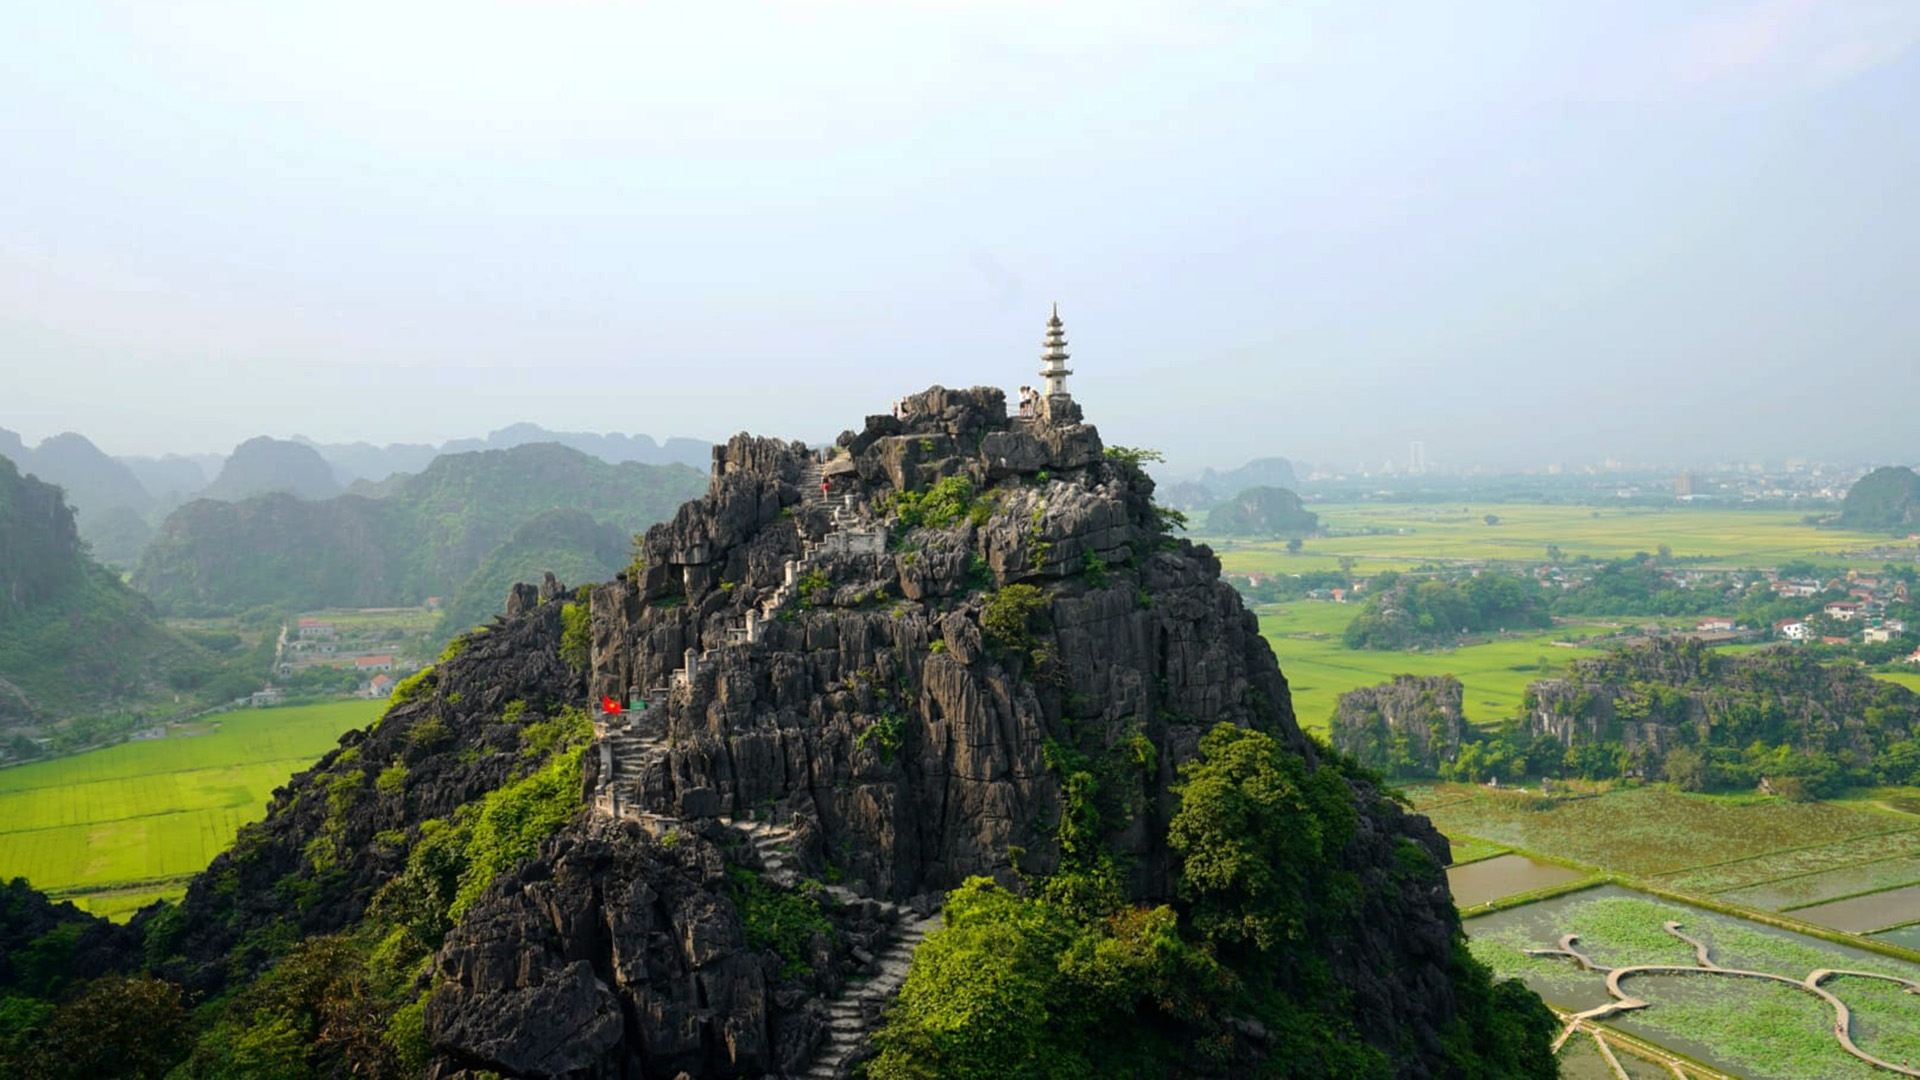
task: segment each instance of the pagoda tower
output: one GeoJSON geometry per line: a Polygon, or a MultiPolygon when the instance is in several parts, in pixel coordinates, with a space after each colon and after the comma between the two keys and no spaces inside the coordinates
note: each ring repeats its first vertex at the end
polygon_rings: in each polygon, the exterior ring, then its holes
{"type": "Polygon", "coordinates": [[[1057,301],[1053,306],[1043,342],[1042,367],[1038,373],[1044,381],[1044,396],[1066,395],[1065,378],[1073,372],[1065,365],[1070,355],[1067,351],[1063,324],[1058,314],[1057,301]]]}

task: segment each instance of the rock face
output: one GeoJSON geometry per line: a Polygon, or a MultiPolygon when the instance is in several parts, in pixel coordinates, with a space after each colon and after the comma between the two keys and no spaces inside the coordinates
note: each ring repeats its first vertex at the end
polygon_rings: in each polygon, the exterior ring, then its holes
{"type": "Polygon", "coordinates": [[[1389,682],[1344,693],[1339,697],[1328,734],[1335,748],[1356,758],[1363,764],[1390,774],[1434,773],[1442,762],[1451,760],[1460,747],[1463,686],[1455,676],[1398,676],[1389,682]]]}
{"type": "Polygon", "coordinates": [[[662,764],[635,779],[625,797],[656,813],[742,816],[763,807],[807,825],[806,860],[818,872],[829,864],[882,899],[945,890],[978,873],[1016,883],[1015,850],[1029,872],[1053,867],[1059,785],[1043,761],[1043,746],[1063,724],[1104,732],[1109,743],[1139,733],[1157,746],[1157,774],[1142,780],[1143,812],[1120,844],[1141,896],[1166,895],[1169,865],[1162,837],[1177,765],[1191,757],[1201,731],[1219,720],[1280,727],[1299,754],[1314,753],[1286,714],[1287,690],[1268,648],[1205,548],[1166,539],[1153,522],[1150,478],[1107,458],[1091,426],[1009,422],[999,390],[932,390],[906,399],[905,420],[878,416],[842,444],[831,497],[820,498],[815,456],[804,447],[741,436],[716,449],[712,492],[646,534],[643,576],[603,586],[593,594],[593,694],[657,700],[647,722],[663,726],[675,749],[662,764]],[[996,641],[984,624],[995,597],[1020,584],[1041,590],[1031,641],[996,641]],[[969,493],[954,520],[904,527],[894,507],[945,482],[969,493]],[[838,556],[827,544],[835,508],[860,526],[890,529],[888,551],[838,556]],[[815,589],[771,607],[790,566],[815,589]]]}
{"type": "MultiPolygon", "coordinates": [[[[1151,743],[1128,813],[1103,838],[1129,870],[1128,892],[1143,902],[1171,896],[1176,865],[1165,841],[1180,766],[1194,757],[1201,733],[1222,721],[1264,730],[1310,763],[1319,751],[1300,731],[1273,654],[1207,548],[1167,537],[1151,505],[1152,480],[1105,452],[1097,432],[1064,407],[1053,421],[1008,420],[1000,391],[934,389],[905,399],[903,415],[872,417],[825,456],[800,445],[740,436],[715,449],[710,492],[646,534],[637,572],[592,591],[589,694],[642,704],[630,738],[590,758],[599,805],[645,822],[781,820],[791,832],[797,869],[878,899],[931,901],[973,874],[1010,884],[1059,865],[1060,781],[1046,759],[1050,742],[1151,743]]],[[[1341,860],[1357,882],[1371,939],[1327,959],[1334,978],[1349,991],[1355,1029],[1388,1053],[1404,1076],[1436,1074],[1439,1029],[1455,1011],[1448,968],[1456,917],[1442,879],[1394,872],[1396,849],[1411,841],[1444,866],[1448,846],[1426,821],[1356,790],[1361,825],[1341,860]]],[[[587,940],[561,933],[558,945],[447,994],[443,1008],[482,1017],[544,986],[599,1046],[603,1003],[568,972],[580,958],[604,972],[619,948],[604,943],[614,914],[603,901],[587,940]]],[[[776,997],[773,1007],[727,1019],[711,1006],[701,1024],[705,1075],[747,1075],[774,1059],[791,1069],[782,1026],[815,1006],[776,997]],[[722,1037],[768,1023],[767,1035],[722,1037]]],[[[623,1050],[670,1070],[640,1026],[643,995],[625,991],[623,1050]]],[[[552,901],[504,899],[501,917],[584,924],[552,901]]],[[[765,1001],[732,970],[715,976],[739,1002],[765,1001]]],[[[685,952],[662,962],[699,983],[706,969],[685,952]]],[[[573,1075],[616,1076],[607,1057],[573,1075]]],[[[503,1059],[467,1050],[455,1056],[474,1065],[503,1059]]],[[[517,1053],[548,1053],[538,1037],[517,1053]]],[[[486,934],[460,947],[486,953],[486,934]]],[[[448,1018],[442,1032],[469,1030],[448,1018]]]]}

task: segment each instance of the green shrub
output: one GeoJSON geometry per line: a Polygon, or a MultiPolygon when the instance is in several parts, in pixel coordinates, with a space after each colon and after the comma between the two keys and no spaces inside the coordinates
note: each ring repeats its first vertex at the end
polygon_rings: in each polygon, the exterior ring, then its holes
{"type": "Polygon", "coordinates": [[[939,529],[946,529],[973,511],[974,488],[970,480],[962,475],[940,479],[924,493],[905,491],[895,494],[890,501],[892,510],[903,527],[909,528],[921,526],[939,529]]]}
{"type": "Polygon", "coordinates": [[[823,604],[831,597],[832,582],[823,570],[817,568],[801,576],[796,583],[797,591],[803,605],[811,607],[823,604]]]}
{"type": "Polygon", "coordinates": [[[1090,550],[1084,553],[1083,564],[1084,574],[1090,584],[1096,588],[1106,587],[1108,580],[1107,563],[1096,553],[1090,550]]]}
{"type": "Polygon", "coordinates": [[[817,934],[832,935],[832,925],[822,912],[818,900],[812,896],[777,890],[752,871],[734,866],[729,871],[734,899],[741,915],[747,943],[753,949],[770,949],[781,957],[783,977],[795,978],[809,971],[813,938],[817,934]]]}
{"type": "Polygon", "coordinates": [[[590,604],[577,604],[569,602],[563,605],[561,613],[562,631],[560,649],[560,656],[577,675],[584,672],[591,663],[591,617],[590,604]]]}
{"type": "Polygon", "coordinates": [[[429,750],[439,747],[451,739],[452,731],[443,719],[437,715],[431,715],[414,724],[407,733],[406,741],[409,748],[420,750],[429,750]]]}
{"type": "Polygon", "coordinates": [[[384,795],[394,795],[403,792],[408,772],[407,768],[403,763],[396,761],[381,772],[377,777],[375,783],[376,790],[384,795]]]}
{"type": "Polygon", "coordinates": [[[1009,585],[999,590],[988,599],[982,614],[982,627],[989,640],[1011,652],[1028,652],[1034,645],[1031,623],[1032,616],[1047,606],[1047,595],[1037,586],[1022,583],[1009,585]]]}
{"type": "Polygon", "coordinates": [[[429,680],[435,669],[429,666],[399,681],[390,694],[391,704],[389,708],[411,702],[433,687],[429,680]]]}
{"type": "Polygon", "coordinates": [[[532,775],[487,794],[475,816],[465,853],[467,862],[448,915],[456,922],[496,877],[536,854],[541,843],[566,823],[582,805],[582,746],[563,754],[532,775]]]}
{"type": "Polygon", "coordinates": [[[890,763],[894,754],[903,746],[905,718],[888,711],[855,738],[856,749],[864,749],[872,742],[884,762],[890,763]]]}

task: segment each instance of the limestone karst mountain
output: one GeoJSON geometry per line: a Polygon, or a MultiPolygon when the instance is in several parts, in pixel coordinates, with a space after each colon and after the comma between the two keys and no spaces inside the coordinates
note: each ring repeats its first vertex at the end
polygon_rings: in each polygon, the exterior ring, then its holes
{"type": "MultiPolygon", "coordinates": [[[[555,510],[576,510],[627,535],[664,517],[701,486],[700,474],[680,466],[611,465],[555,444],[529,444],[512,449],[440,456],[422,473],[392,477],[380,498],[350,494],[322,500],[302,500],[281,492],[232,502],[198,499],[171,513],[142,557],[132,581],[168,613],[232,612],[263,604],[291,608],[417,604],[430,596],[454,597],[461,610],[498,611],[501,588],[483,598],[459,597],[458,590],[497,553],[502,558],[535,550],[523,545],[499,551],[521,525],[555,510]]],[[[604,540],[593,535],[584,548],[572,548],[579,563],[599,564],[604,540]]],[[[565,566],[515,562],[509,568],[522,575],[565,566]]]]}
{"type": "Polygon", "coordinates": [[[1466,955],[1444,877],[1445,839],[1296,725],[1285,676],[1208,549],[1168,535],[1137,452],[1106,445],[1063,393],[1011,418],[1001,391],[932,389],[842,435],[834,452],[741,435],[715,450],[709,491],[648,532],[636,567],[597,588],[515,587],[505,619],[455,643],[439,666],[401,686],[387,715],[278,792],[269,814],[194,882],[181,905],[137,917],[146,963],[201,995],[232,991],[202,1021],[188,1073],[472,1077],[839,1077],[872,1052],[868,1076],[1551,1076],[1550,1016],[1524,988],[1498,986],[1466,955]],[[580,706],[607,698],[628,707],[592,717],[580,706]]]}
{"type": "Polygon", "coordinates": [[[10,460],[0,459],[0,730],[27,724],[50,733],[53,724],[84,712],[133,707],[200,687],[214,666],[206,653],[159,623],[150,604],[89,555],[61,488],[21,474],[10,460]]]}
{"type": "Polygon", "coordinates": [[[237,446],[212,482],[196,496],[201,499],[233,502],[254,496],[281,493],[304,499],[325,499],[339,494],[341,488],[330,466],[313,448],[300,443],[260,436],[248,440],[237,446]]]}

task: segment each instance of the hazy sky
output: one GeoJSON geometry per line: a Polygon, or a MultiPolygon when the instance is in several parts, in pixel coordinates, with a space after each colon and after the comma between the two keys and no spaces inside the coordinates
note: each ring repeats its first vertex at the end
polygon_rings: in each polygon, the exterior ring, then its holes
{"type": "Polygon", "coordinates": [[[1188,466],[1276,453],[1315,461],[1400,458],[1413,437],[1439,462],[1748,455],[1920,459],[1920,3],[1915,0],[1534,0],[1246,3],[1042,2],[514,3],[102,3],[32,0],[10,10],[0,52],[0,424],[34,439],[76,428],[113,453],[224,450],[251,434],[433,443],[527,419],[553,427],[721,438],[738,430],[824,439],[926,384],[1031,383],[1048,302],[1059,300],[1075,353],[1073,389],[1109,441],[1161,447],[1188,466]]]}

